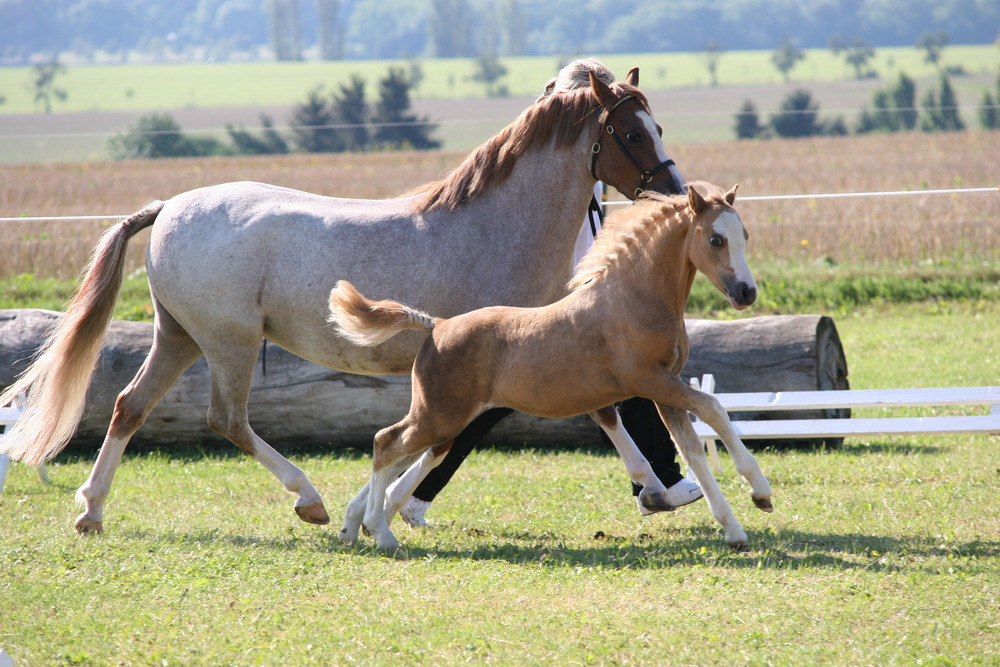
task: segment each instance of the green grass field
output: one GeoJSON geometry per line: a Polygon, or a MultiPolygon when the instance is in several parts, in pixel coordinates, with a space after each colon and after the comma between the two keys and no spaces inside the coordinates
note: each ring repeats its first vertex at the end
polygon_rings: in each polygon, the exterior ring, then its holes
{"type": "MultiPolygon", "coordinates": [[[[322,84],[329,88],[357,73],[368,81],[368,94],[375,99],[378,81],[390,66],[410,66],[406,61],[371,61],[289,62],[240,63],[232,62],[179,64],[70,66],[56,83],[68,93],[65,102],[54,101],[54,112],[131,111],[231,107],[290,106],[304,98],[307,91],[322,84]]],[[[640,66],[642,88],[651,90],[706,87],[710,84],[703,53],[638,54],[600,56],[621,77],[632,66],[640,66]]],[[[459,99],[484,97],[484,86],[470,79],[475,63],[470,59],[436,59],[419,61],[424,76],[415,96],[424,99],[459,99]]],[[[770,60],[770,51],[735,51],[722,54],[717,75],[721,86],[775,84],[783,79],[770,60]]],[[[509,72],[502,82],[513,96],[535,96],[546,78],[555,74],[561,62],[555,57],[521,57],[502,59],[509,72]]],[[[901,71],[917,79],[935,75],[934,67],[923,62],[923,54],[913,47],[879,48],[871,65],[881,78],[891,78],[901,71]]],[[[26,114],[40,110],[33,98],[29,67],[0,68],[0,92],[7,100],[0,107],[0,114],[26,114]]],[[[800,83],[839,81],[853,78],[853,70],[828,50],[812,49],[791,73],[793,80],[800,83]]],[[[1000,56],[993,45],[947,47],[942,61],[948,65],[961,65],[969,75],[996,74],[1000,56]]]]}
{"type": "MultiPolygon", "coordinates": [[[[755,511],[725,457],[721,483],[755,547],[749,554],[730,553],[704,504],[641,520],[635,511],[620,463],[606,451],[489,449],[474,454],[431,512],[435,527],[421,532],[396,526],[404,548],[392,557],[373,552],[368,541],[355,548],[338,544],[335,525],[321,528],[300,524],[291,511],[291,500],[261,467],[226,447],[136,452],[126,457],[108,503],[106,534],[81,538],[74,534],[72,493],[93,464],[91,451],[61,456],[50,468],[54,484],[42,487],[31,469],[15,464],[0,503],[0,646],[24,665],[187,664],[508,664],[991,665],[1000,662],[997,605],[1000,588],[1000,501],[996,492],[1000,453],[991,437],[951,437],[850,440],[839,450],[758,451],[757,457],[776,490],[774,514],[755,511]]],[[[995,383],[1000,361],[990,342],[1000,310],[962,305],[933,309],[925,305],[867,308],[838,320],[855,388],[995,383]]],[[[310,474],[338,522],[341,507],[365,480],[370,462],[364,452],[300,450],[287,453],[310,474]]]]}

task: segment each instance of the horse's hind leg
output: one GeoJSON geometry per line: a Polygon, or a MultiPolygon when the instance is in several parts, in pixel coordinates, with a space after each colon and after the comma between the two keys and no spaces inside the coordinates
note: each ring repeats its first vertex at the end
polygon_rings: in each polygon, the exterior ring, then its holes
{"type": "Polygon", "coordinates": [[[387,523],[391,523],[392,519],[400,510],[430,471],[441,463],[450,450],[455,439],[451,439],[444,443],[427,450],[420,456],[418,460],[408,467],[405,472],[393,481],[387,490],[385,504],[385,515],[387,523]]]}
{"type": "Polygon", "coordinates": [[[305,522],[322,525],[329,522],[329,518],[318,493],[303,471],[277,452],[254,432],[248,422],[247,405],[252,384],[253,371],[258,355],[259,338],[249,342],[236,342],[238,336],[234,334],[232,339],[218,341],[218,346],[205,350],[211,374],[211,396],[208,414],[208,425],[215,431],[252,456],[276,476],[286,490],[297,497],[294,508],[299,517],[305,522]]]}
{"type": "Polygon", "coordinates": [[[103,506],[122,455],[131,437],[141,426],[150,412],[185,370],[202,355],[202,351],[188,334],[155,300],[153,305],[157,308],[152,349],[137,374],[117,398],[109,428],[90,476],[77,492],[77,499],[85,508],[75,521],[77,532],[103,532],[103,506]]]}

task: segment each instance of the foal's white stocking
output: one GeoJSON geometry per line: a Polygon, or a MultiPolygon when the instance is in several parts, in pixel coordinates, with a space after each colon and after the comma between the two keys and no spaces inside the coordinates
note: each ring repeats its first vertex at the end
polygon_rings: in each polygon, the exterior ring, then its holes
{"type": "Polygon", "coordinates": [[[642,487],[638,497],[643,506],[655,511],[670,511],[677,509],[666,500],[666,488],[655,474],[650,465],[622,424],[616,408],[608,407],[588,414],[606,433],[618,452],[629,475],[630,480],[642,487]]]}

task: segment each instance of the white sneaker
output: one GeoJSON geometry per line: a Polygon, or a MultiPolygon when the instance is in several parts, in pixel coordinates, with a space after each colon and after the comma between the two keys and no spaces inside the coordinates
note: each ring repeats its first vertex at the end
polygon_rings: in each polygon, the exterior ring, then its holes
{"type": "MultiPolygon", "coordinates": [[[[702,490],[696,481],[688,478],[684,478],[666,490],[666,500],[675,508],[689,504],[702,498],[703,494],[702,490]]],[[[647,516],[655,513],[660,510],[653,509],[643,506],[637,497],[636,502],[640,515],[647,516]]]]}
{"type": "Polygon", "coordinates": [[[415,527],[426,527],[428,523],[425,517],[425,513],[431,507],[431,502],[418,499],[411,496],[400,510],[399,515],[408,526],[415,527]]]}

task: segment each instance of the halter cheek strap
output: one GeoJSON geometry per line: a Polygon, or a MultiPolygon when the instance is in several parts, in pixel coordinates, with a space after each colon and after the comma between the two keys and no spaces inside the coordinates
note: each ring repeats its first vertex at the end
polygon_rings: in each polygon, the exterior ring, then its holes
{"type": "Polygon", "coordinates": [[[641,165],[609,122],[612,112],[627,101],[637,99],[631,95],[626,95],[615,103],[611,108],[604,110],[599,118],[601,126],[601,131],[592,147],[591,174],[595,180],[600,180],[596,174],[596,165],[598,156],[601,151],[601,140],[605,132],[613,138],[619,148],[629,161],[636,167],[640,176],[640,186],[634,192],[635,198],[642,194],[645,186],[649,184],[658,172],[675,164],[674,160],[669,158],[650,170],[643,169],[641,165]]]}

